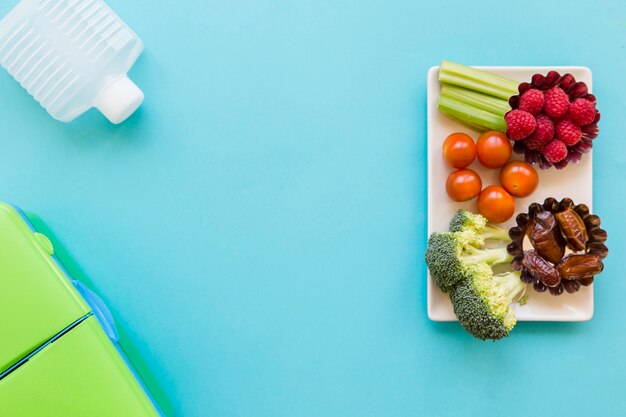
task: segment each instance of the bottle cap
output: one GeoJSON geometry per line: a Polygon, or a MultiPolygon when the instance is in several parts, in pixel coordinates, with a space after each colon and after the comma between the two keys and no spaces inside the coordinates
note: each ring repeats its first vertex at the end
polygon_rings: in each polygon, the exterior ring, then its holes
{"type": "Polygon", "coordinates": [[[99,93],[94,106],[113,123],[118,124],[122,122],[135,112],[142,103],[144,98],[144,93],[126,76],[122,76],[109,84],[99,93]]]}

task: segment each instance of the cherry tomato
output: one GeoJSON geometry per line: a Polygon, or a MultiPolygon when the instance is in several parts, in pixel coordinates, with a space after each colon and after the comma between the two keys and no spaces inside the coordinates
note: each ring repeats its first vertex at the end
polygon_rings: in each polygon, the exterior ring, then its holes
{"type": "Polygon", "coordinates": [[[504,133],[496,131],[489,131],[480,135],[476,144],[478,158],[481,164],[488,168],[499,168],[508,162],[511,156],[512,148],[509,140],[504,133]]]}
{"type": "Polygon", "coordinates": [[[476,156],[476,145],[470,136],[464,133],[458,132],[451,134],[444,140],[442,148],[443,148],[443,154],[444,158],[450,166],[458,169],[467,167],[473,162],[476,156]]]}
{"type": "Polygon", "coordinates": [[[538,184],[538,175],[535,169],[528,163],[521,161],[512,161],[505,165],[500,172],[500,181],[503,187],[512,195],[518,197],[526,197],[533,193],[538,184]]]}
{"type": "Polygon", "coordinates": [[[455,201],[460,202],[469,200],[475,197],[480,193],[482,186],[482,181],[477,173],[469,169],[460,169],[462,170],[457,170],[449,174],[446,183],[446,190],[450,198],[455,201]]]}
{"type": "Polygon", "coordinates": [[[514,199],[503,187],[492,185],[485,188],[478,197],[477,204],[479,213],[488,219],[491,223],[502,223],[509,219],[513,216],[515,209],[515,204],[514,199]]]}

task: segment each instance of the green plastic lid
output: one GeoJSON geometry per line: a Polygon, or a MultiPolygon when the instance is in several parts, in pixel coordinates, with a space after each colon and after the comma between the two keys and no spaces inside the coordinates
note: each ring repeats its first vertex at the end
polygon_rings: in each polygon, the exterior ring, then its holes
{"type": "Polygon", "coordinates": [[[53,249],[48,239],[39,233],[34,233],[19,213],[11,206],[0,203],[0,373],[5,371],[17,362],[74,322],[92,311],[72,285],[53,257],[53,249]]]}
{"type": "Polygon", "coordinates": [[[0,380],[0,416],[15,417],[34,417],[38,416],[57,417],[159,417],[159,414],[94,316],[90,316],[54,342],[48,345],[35,355],[24,365],[18,368],[7,378],[0,380]]]}

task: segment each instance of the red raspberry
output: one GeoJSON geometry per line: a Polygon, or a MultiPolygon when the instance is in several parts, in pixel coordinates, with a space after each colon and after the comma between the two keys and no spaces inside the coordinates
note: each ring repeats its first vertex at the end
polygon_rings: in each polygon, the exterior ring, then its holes
{"type": "Polygon", "coordinates": [[[550,118],[543,114],[541,114],[536,117],[536,123],[537,125],[535,130],[529,137],[525,139],[525,143],[529,149],[541,151],[547,144],[551,142],[554,136],[555,129],[554,124],[550,118]]]}
{"type": "Polygon", "coordinates": [[[525,111],[516,109],[509,112],[505,115],[505,119],[507,126],[507,134],[511,140],[520,140],[530,135],[535,129],[536,125],[536,121],[533,115],[525,111]]]}
{"type": "Polygon", "coordinates": [[[544,103],[544,96],[543,92],[537,89],[529,89],[521,95],[518,108],[528,112],[535,116],[540,113],[543,107],[544,103]]]}
{"type": "Polygon", "coordinates": [[[557,163],[563,160],[567,157],[568,152],[567,148],[565,144],[559,140],[554,140],[544,147],[543,153],[545,157],[549,162],[553,163],[557,163]]]}
{"type": "Polygon", "coordinates": [[[569,112],[569,117],[572,121],[580,126],[584,126],[592,123],[595,118],[596,111],[595,104],[587,100],[582,98],[578,98],[570,105],[569,112]]]}
{"type": "Polygon", "coordinates": [[[556,124],[556,138],[561,141],[568,146],[572,146],[579,142],[581,138],[582,134],[580,127],[570,120],[569,119],[565,119],[560,121],[556,124]]]}
{"type": "Polygon", "coordinates": [[[558,87],[554,87],[545,93],[544,102],[544,112],[555,121],[560,119],[564,117],[567,113],[569,109],[569,98],[567,94],[562,89],[558,87]]]}

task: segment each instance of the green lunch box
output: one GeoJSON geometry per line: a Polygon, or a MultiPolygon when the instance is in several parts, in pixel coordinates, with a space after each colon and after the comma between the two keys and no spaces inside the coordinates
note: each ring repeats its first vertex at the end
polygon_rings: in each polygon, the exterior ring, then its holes
{"type": "Polygon", "coordinates": [[[100,299],[82,284],[72,280],[54,256],[52,244],[45,236],[35,231],[23,214],[12,206],[0,203],[0,417],[160,417],[162,413],[129,364],[118,345],[118,336],[110,313],[100,299]]]}

